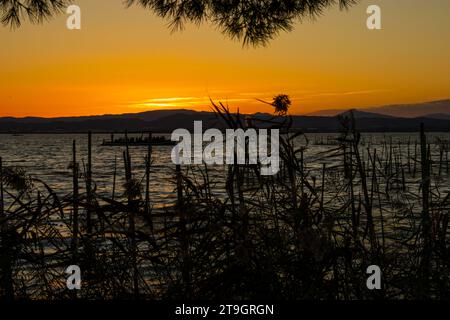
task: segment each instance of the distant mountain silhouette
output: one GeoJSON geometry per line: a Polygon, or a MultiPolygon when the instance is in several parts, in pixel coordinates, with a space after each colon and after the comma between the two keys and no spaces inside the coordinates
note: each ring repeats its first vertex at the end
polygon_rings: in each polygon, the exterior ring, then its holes
{"type": "Polygon", "coordinates": [[[175,114],[184,115],[192,114],[196,114],[196,112],[192,110],[184,109],[177,109],[175,110],[159,110],[149,111],[138,113],[115,114],[95,115],[91,116],[69,117],[45,118],[30,117],[24,118],[0,118],[1,119],[8,119],[21,122],[24,121],[28,123],[48,123],[50,119],[53,122],[79,122],[99,120],[107,120],[128,119],[132,119],[146,121],[155,121],[166,116],[175,114]]]}
{"type": "MultiPolygon", "coordinates": [[[[176,129],[183,128],[193,131],[194,121],[203,120],[203,129],[214,128],[225,129],[227,127],[223,120],[211,112],[198,112],[190,110],[182,109],[178,110],[163,110],[151,111],[133,114],[109,115],[80,117],[44,118],[29,117],[25,118],[14,118],[8,117],[0,118],[0,133],[77,133],[90,131],[97,132],[111,132],[138,131],[171,132],[176,129]]],[[[415,132],[420,127],[420,123],[424,123],[428,131],[450,131],[450,117],[445,114],[435,114],[429,117],[402,118],[358,110],[353,110],[357,126],[361,131],[370,132],[415,132]]],[[[293,116],[293,128],[306,132],[337,132],[341,129],[339,118],[335,116],[293,116]]],[[[258,113],[251,116],[260,120],[270,119],[272,115],[265,113],[258,113]]],[[[344,112],[340,110],[341,115],[348,115],[349,111],[344,112]]],[[[241,115],[243,121],[245,116],[241,115]]]]}
{"type": "MultiPolygon", "coordinates": [[[[358,112],[365,112],[394,117],[412,118],[423,117],[430,117],[427,115],[440,115],[450,116],[450,100],[440,100],[436,101],[413,104],[390,105],[377,107],[365,108],[358,108],[358,112]]],[[[335,116],[344,112],[346,110],[332,109],[324,110],[307,114],[309,116],[335,116]]],[[[441,116],[437,119],[443,119],[443,117],[441,116]]]]}
{"type": "Polygon", "coordinates": [[[353,109],[341,113],[337,115],[344,116],[349,116],[352,112],[355,119],[371,119],[375,118],[382,119],[387,119],[396,118],[391,116],[371,112],[356,110],[357,109],[353,109]]]}

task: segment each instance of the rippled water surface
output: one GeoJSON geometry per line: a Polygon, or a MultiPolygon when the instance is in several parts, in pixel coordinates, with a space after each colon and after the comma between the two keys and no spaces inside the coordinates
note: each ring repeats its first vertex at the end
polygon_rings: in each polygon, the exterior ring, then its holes
{"type": "MultiPolygon", "coordinates": [[[[87,134],[28,134],[26,135],[0,135],[0,155],[5,166],[19,166],[24,168],[28,173],[41,179],[47,183],[60,194],[66,194],[72,191],[72,173],[69,167],[72,158],[72,143],[75,139],[77,146],[78,160],[82,166],[87,160],[87,134]]],[[[93,177],[99,193],[111,193],[115,168],[117,172],[117,188],[120,193],[124,175],[123,156],[124,147],[101,147],[102,140],[111,138],[109,135],[97,134],[93,136],[93,177]]],[[[153,148],[151,179],[151,197],[154,205],[162,205],[170,203],[175,196],[174,186],[171,180],[173,176],[174,166],[170,160],[172,146],[159,146],[153,148]]],[[[337,135],[327,134],[307,134],[308,142],[303,138],[297,141],[297,145],[308,145],[304,155],[306,165],[310,170],[320,169],[323,163],[333,161],[322,157],[322,152],[336,148],[335,141],[337,135]]],[[[363,135],[363,143],[361,148],[382,148],[386,141],[396,147],[402,148],[406,159],[407,150],[409,142],[410,154],[414,152],[415,144],[419,139],[419,133],[400,133],[392,134],[377,133],[363,135]]],[[[132,166],[136,179],[144,178],[145,158],[147,151],[146,147],[131,147],[132,166]]],[[[211,176],[218,182],[217,191],[223,189],[224,167],[214,167],[210,172],[211,176]]],[[[438,139],[450,141],[450,134],[446,133],[428,134],[429,142],[433,145],[438,139]]]]}

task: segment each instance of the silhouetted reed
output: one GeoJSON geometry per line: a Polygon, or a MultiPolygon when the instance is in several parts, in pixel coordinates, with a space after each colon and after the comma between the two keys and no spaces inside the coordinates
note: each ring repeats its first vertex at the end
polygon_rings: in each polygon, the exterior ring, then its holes
{"type": "Polygon", "coordinates": [[[73,192],[60,198],[44,181],[28,176],[24,169],[3,167],[0,157],[0,294],[3,299],[318,299],[412,299],[417,298],[448,299],[450,294],[450,276],[449,217],[450,203],[448,161],[448,142],[439,139],[431,149],[423,127],[419,136],[420,144],[414,148],[410,138],[405,142],[407,153],[387,137],[376,149],[374,141],[364,143],[352,114],[341,119],[342,131],[329,150],[314,155],[314,162],[321,165],[315,170],[306,156],[311,142],[305,135],[291,129],[292,119],[283,111],[270,119],[243,121],[241,114],[231,114],[226,106],[212,103],[217,115],[231,128],[246,128],[250,125],[281,129],[280,143],[281,171],[274,177],[261,177],[259,165],[230,165],[223,170],[226,175],[222,187],[226,194],[216,194],[214,190],[220,182],[212,180],[209,166],[174,166],[172,182],[177,199],[171,207],[153,211],[150,195],[153,150],[149,144],[145,159],[132,159],[127,145],[123,153],[124,184],[121,193],[116,187],[117,159],[111,196],[98,194],[92,167],[90,134],[86,167],[80,165],[75,140],[71,162],[73,192]],[[79,264],[83,272],[82,289],[75,294],[66,289],[64,269],[71,264],[79,264]],[[383,289],[371,292],[366,286],[366,267],[376,264],[383,270],[383,289]],[[142,178],[133,172],[133,163],[145,162],[145,174],[142,178]]]}

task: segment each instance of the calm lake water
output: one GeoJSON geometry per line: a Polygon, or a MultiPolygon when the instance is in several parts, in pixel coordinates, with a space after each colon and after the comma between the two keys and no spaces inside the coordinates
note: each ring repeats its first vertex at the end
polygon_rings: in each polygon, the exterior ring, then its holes
{"type": "MultiPolygon", "coordinates": [[[[48,183],[58,194],[63,195],[71,192],[72,184],[72,173],[69,167],[72,158],[72,140],[77,141],[78,160],[81,166],[87,161],[87,134],[34,134],[16,135],[0,134],[0,154],[6,167],[15,166],[24,168],[26,172],[48,183]]],[[[122,190],[121,186],[124,182],[123,147],[105,147],[101,146],[102,141],[110,139],[110,135],[100,134],[93,134],[93,177],[99,193],[107,194],[111,192],[115,167],[117,165],[117,191],[119,195],[122,190]]],[[[170,160],[172,146],[159,146],[153,148],[153,162],[151,174],[151,199],[155,207],[170,204],[175,197],[174,185],[172,181],[175,167],[170,160]]],[[[309,170],[320,170],[323,163],[332,164],[333,159],[324,159],[322,153],[337,147],[334,143],[339,134],[308,134],[308,147],[304,155],[306,165],[309,170]]],[[[419,133],[397,133],[393,134],[376,133],[363,135],[362,149],[373,148],[381,149],[384,143],[392,141],[392,145],[403,149],[406,158],[408,141],[410,145],[410,151],[414,153],[414,143],[419,140],[419,133]]],[[[139,179],[144,178],[146,147],[130,147],[134,176],[139,179]]],[[[220,192],[223,188],[224,167],[213,166],[210,173],[217,183],[216,189],[220,192]]],[[[435,133],[427,135],[434,151],[437,138],[450,142],[450,133],[435,133]]],[[[295,142],[299,145],[306,145],[307,141],[303,138],[295,142]]]]}

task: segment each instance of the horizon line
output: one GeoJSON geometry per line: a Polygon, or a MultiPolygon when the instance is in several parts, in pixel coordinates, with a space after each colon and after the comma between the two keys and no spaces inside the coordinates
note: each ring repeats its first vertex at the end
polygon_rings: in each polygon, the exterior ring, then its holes
{"type": "MultiPolygon", "coordinates": [[[[151,112],[162,111],[189,111],[201,113],[204,112],[208,112],[213,113],[212,107],[210,111],[202,110],[196,110],[192,108],[185,107],[175,108],[160,108],[151,109],[138,112],[110,113],[82,115],[43,116],[36,116],[32,115],[17,117],[19,116],[0,115],[0,119],[8,118],[15,119],[31,119],[29,118],[45,119],[74,118],[82,118],[99,117],[112,116],[135,115],[151,112]]],[[[322,112],[334,112],[341,111],[343,112],[353,110],[362,110],[369,112],[371,112],[367,110],[385,107],[406,107],[414,105],[438,103],[443,102],[450,102],[450,98],[442,98],[435,100],[427,100],[418,102],[406,103],[394,103],[381,105],[363,106],[358,107],[338,108],[328,109],[326,108],[311,112],[305,113],[294,113],[289,115],[296,116],[307,116],[322,112]]],[[[243,115],[249,115],[261,113],[264,114],[271,114],[268,112],[238,112],[243,115]]],[[[236,111],[232,111],[231,113],[237,113],[240,107],[236,107],[236,111]]]]}

